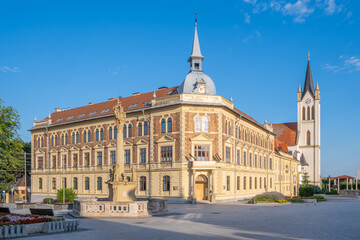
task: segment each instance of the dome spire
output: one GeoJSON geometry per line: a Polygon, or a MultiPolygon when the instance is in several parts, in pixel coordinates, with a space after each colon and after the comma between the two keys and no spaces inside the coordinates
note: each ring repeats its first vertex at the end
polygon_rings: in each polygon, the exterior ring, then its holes
{"type": "Polygon", "coordinates": [[[188,62],[190,62],[190,71],[202,71],[202,61],[204,58],[201,53],[198,35],[197,30],[197,13],[195,13],[195,29],[193,43],[191,55],[189,59],[188,58],[188,62]]]}

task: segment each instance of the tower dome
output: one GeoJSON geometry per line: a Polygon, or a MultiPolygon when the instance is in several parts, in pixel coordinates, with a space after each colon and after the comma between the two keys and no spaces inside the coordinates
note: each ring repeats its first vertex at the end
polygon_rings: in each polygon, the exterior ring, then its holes
{"type": "Polygon", "coordinates": [[[191,56],[189,57],[188,62],[190,62],[190,71],[178,89],[178,93],[186,93],[205,94],[216,95],[216,90],[215,85],[212,79],[207,75],[203,73],[202,66],[202,62],[204,58],[201,54],[200,46],[199,41],[197,30],[197,20],[195,17],[195,31],[194,36],[191,56]]]}

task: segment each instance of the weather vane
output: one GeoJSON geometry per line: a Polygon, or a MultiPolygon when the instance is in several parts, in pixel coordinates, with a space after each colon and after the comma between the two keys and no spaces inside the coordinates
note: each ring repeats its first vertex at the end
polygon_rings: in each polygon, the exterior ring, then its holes
{"type": "Polygon", "coordinates": [[[308,50],[308,60],[310,60],[310,52],[308,50]]]}
{"type": "Polygon", "coordinates": [[[197,13],[195,11],[195,26],[197,26],[197,13]]]}

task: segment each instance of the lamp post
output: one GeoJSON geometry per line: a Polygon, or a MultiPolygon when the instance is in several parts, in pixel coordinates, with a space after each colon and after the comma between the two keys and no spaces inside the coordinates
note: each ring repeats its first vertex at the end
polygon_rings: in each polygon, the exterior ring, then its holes
{"type": "Polygon", "coordinates": [[[65,204],[65,164],[64,166],[65,162],[65,148],[63,148],[63,162],[62,160],[63,168],[63,180],[62,178],[63,182],[63,204],[65,204]]]}

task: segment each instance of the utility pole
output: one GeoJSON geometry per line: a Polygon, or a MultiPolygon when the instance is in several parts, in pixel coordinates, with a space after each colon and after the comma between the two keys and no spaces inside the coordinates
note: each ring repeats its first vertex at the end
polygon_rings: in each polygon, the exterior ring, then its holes
{"type": "Polygon", "coordinates": [[[25,185],[25,203],[27,203],[27,181],[26,166],[26,152],[24,152],[24,171],[25,185]]]}

